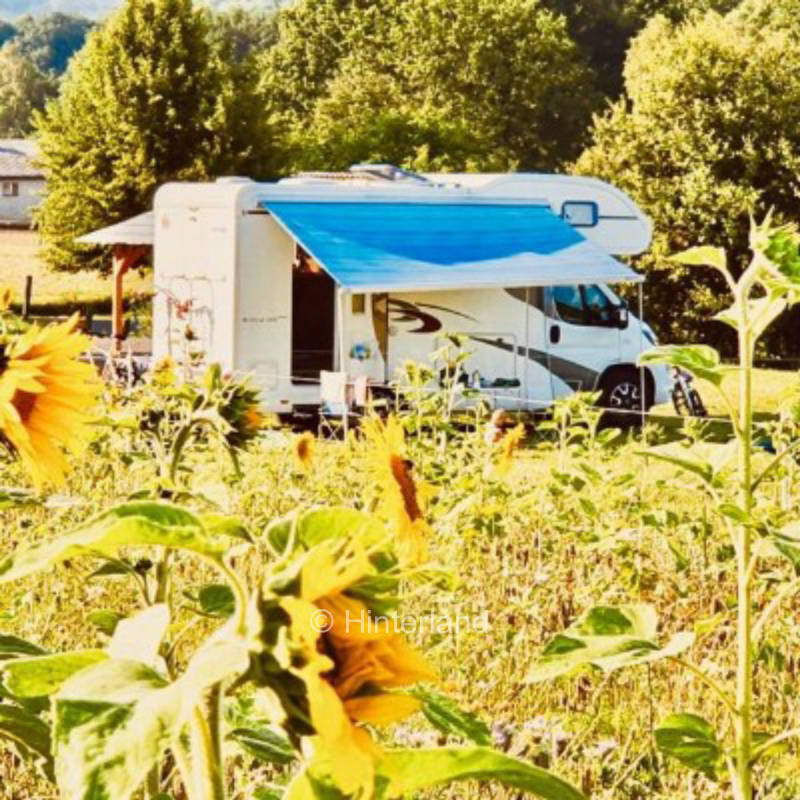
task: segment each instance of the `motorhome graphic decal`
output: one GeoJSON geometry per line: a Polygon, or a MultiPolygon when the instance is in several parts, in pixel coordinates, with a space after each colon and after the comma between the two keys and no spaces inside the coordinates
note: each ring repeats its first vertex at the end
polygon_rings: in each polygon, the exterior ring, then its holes
{"type": "Polygon", "coordinates": [[[422,334],[428,334],[437,332],[443,328],[441,321],[434,315],[422,309],[428,309],[447,313],[474,322],[478,322],[475,318],[450,308],[428,303],[414,303],[394,298],[390,298],[385,294],[377,294],[372,296],[373,326],[383,360],[387,360],[389,327],[393,323],[418,323],[418,326],[404,331],[405,333],[422,334]]]}
{"type": "MultiPolygon", "coordinates": [[[[517,354],[543,366],[575,390],[584,390],[593,389],[596,385],[599,374],[598,372],[575,362],[532,348],[517,346],[516,350],[517,354]]],[[[480,343],[500,349],[510,353],[515,351],[514,345],[498,340],[487,339],[482,337],[470,336],[471,339],[480,343]]]]}

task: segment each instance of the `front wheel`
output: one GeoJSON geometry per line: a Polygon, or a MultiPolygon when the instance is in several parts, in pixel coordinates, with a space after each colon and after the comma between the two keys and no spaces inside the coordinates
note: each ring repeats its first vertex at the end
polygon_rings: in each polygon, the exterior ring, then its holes
{"type": "Polygon", "coordinates": [[[634,369],[617,370],[603,381],[600,403],[601,407],[605,409],[604,424],[615,427],[632,427],[641,425],[642,420],[643,384],[644,383],[645,402],[644,411],[648,410],[652,403],[646,379],[643,383],[640,373],[634,369]]]}

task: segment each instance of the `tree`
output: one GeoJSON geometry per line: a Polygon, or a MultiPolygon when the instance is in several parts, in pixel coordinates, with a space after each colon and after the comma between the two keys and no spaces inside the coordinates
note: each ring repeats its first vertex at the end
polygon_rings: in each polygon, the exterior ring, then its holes
{"type": "Polygon", "coordinates": [[[270,139],[253,110],[262,105],[238,83],[210,36],[210,13],[192,6],[191,0],[129,0],[102,27],[91,33],[84,49],[72,60],[60,94],[36,120],[42,161],[49,182],[37,216],[47,262],[57,269],[108,268],[101,250],[77,247],[72,238],[92,229],[107,225],[150,208],[156,187],[167,180],[205,179],[234,171],[257,175],[266,171],[270,139]]]}
{"type": "Polygon", "coordinates": [[[287,160],[292,168],[342,168],[358,160],[387,160],[417,168],[551,169],[578,153],[592,110],[600,99],[592,89],[592,74],[566,32],[564,19],[543,9],[538,0],[407,0],[367,4],[337,0],[303,0],[282,15],[278,44],[266,55],[265,80],[272,111],[285,125],[290,148],[287,160]],[[314,31],[310,44],[302,33],[308,25],[314,31]]]}
{"type": "MultiPolygon", "coordinates": [[[[625,68],[626,96],[594,121],[594,143],[577,162],[577,172],[602,177],[629,191],[654,220],[656,235],[652,251],[639,263],[649,271],[648,305],[662,337],[673,340],[690,339],[713,342],[730,351],[734,345],[723,324],[708,324],[709,315],[719,310],[726,294],[712,273],[673,265],[666,255],[702,241],[729,247],[737,271],[746,262],[750,212],[760,216],[772,207],[780,218],[798,219],[797,179],[800,172],[800,74],[796,67],[800,53],[792,11],[798,0],[748,0],[726,16],[714,12],[677,26],[661,16],[654,19],[633,43],[625,68]]],[[[772,354],[788,353],[796,342],[797,314],[789,314],[766,343],[772,354]]]]}
{"type": "Polygon", "coordinates": [[[0,48],[0,137],[25,137],[32,131],[32,111],[44,108],[45,101],[56,93],[56,84],[53,78],[40,72],[32,62],[22,53],[20,44],[15,41],[9,41],[0,48]]]}
{"type": "Polygon", "coordinates": [[[52,72],[59,75],[64,72],[69,60],[83,45],[89,31],[94,24],[86,18],[57,12],[41,16],[26,15],[16,22],[16,38],[24,52],[41,72],[52,72]]]}
{"type": "Polygon", "coordinates": [[[265,52],[274,45],[278,37],[278,21],[277,7],[269,10],[247,8],[238,6],[219,12],[214,15],[212,32],[221,47],[228,53],[228,57],[236,64],[242,64],[265,52]]]}
{"type": "Polygon", "coordinates": [[[11,24],[0,19],[0,45],[4,44],[15,36],[17,32],[15,27],[11,24]]]}
{"type": "Polygon", "coordinates": [[[735,7],[739,0],[543,0],[546,7],[567,17],[569,33],[584,52],[598,76],[598,86],[608,97],[617,98],[623,89],[623,68],[626,52],[633,37],[657,14],[665,16],[674,22],[682,21],[692,14],[709,10],[727,11],[735,7]]]}
{"type": "Polygon", "coordinates": [[[268,102],[268,112],[276,118],[294,121],[312,112],[315,102],[325,95],[328,82],[336,75],[341,62],[348,53],[359,51],[377,56],[384,39],[379,32],[393,24],[398,3],[388,0],[300,0],[281,10],[278,15],[278,41],[266,54],[262,66],[262,80],[268,102]]]}

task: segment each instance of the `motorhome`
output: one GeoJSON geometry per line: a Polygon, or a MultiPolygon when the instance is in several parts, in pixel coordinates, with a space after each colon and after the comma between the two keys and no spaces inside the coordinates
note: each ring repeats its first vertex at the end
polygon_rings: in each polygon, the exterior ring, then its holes
{"type": "Polygon", "coordinates": [[[342,173],[309,173],[274,183],[259,183],[243,178],[225,178],[212,183],[168,183],[159,189],[154,200],[154,358],[169,356],[178,361],[218,362],[228,371],[252,374],[262,390],[265,408],[282,415],[319,404],[319,372],[335,370],[385,386],[405,360],[425,361],[449,333],[464,335],[470,355],[462,377],[496,407],[536,410],[548,408],[556,398],[577,390],[600,390],[605,404],[630,411],[668,400],[671,376],[664,368],[636,369],[637,356],[655,342],[652,331],[609,286],[642,278],[614,256],[644,252],[651,240],[651,222],[623,192],[596,179],[534,174],[418,175],[385,165],[363,165],[342,173]]]}

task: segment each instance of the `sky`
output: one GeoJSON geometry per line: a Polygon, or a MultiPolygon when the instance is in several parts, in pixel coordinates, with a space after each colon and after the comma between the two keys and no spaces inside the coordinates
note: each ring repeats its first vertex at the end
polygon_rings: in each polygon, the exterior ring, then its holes
{"type": "Polygon", "coordinates": [[[117,0],[0,0],[0,17],[10,20],[26,14],[32,14],[39,15],[59,11],[65,13],[78,14],[96,19],[103,16],[109,10],[117,5],[117,0]]]}
{"type": "MultiPolygon", "coordinates": [[[[11,21],[26,14],[38,15],[57,12],[82,15],[94,19],[100,19],[111,10],[120,4],[121,0],[0,0],[0,19],[11,21]]],[[[211,0],[210,4],[215,6],[222,7],[226,5],[242,5],[248,7],[272,7],[270,0],[217,0],[211,0]]]]}

